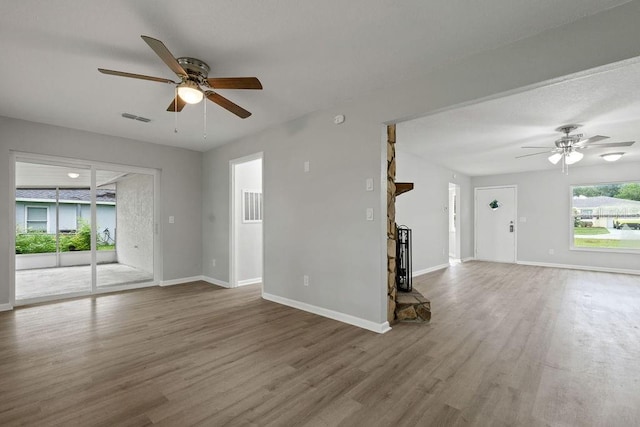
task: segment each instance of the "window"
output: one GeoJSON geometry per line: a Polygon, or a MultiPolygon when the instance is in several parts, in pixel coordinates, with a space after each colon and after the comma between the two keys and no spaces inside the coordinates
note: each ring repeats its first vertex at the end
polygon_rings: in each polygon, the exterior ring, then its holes
{"type": "Polygon", "coordinates": [[[614,251],[631,251],[640,250],[640,182],[624,182],[613,184],[600,184],[571,187],[572,196],[571,211],[572,249],[580,249],[614,251]]]}
{"type": "Polygon", "coordinates": [[[262,222],[262,194],[260,191],[248,190],[242,190],[242,201],[243,223],[253,223],[262,222]]]}
{"type": "Polygon", "coordinates": [[[48,230],[48,207],[44,206],[26,206],[26,212],[25,227],[28,232],[42,232],[46,233],[48,230]]]}

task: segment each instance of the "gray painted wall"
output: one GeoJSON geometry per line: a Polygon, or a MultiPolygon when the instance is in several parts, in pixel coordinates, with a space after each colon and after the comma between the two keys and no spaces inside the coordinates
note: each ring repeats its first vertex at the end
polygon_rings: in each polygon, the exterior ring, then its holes
{"type": "Polygon", "coordinates": [[[618,61],[640,56],[640,25],[640,2],[631,2],[624,5],[491,51],[479,53],[436,70],[426,70],[420,79],[377,90],[351,101],[294,120],[207,152],[203,159],[203,198],[204,274],[215,279],[228,281],[229,201],[228,161],[260,151],[264,151],[265,239],[264,292],[381,323],[386,319],[386,229],[379,219],[386,217],[382,171],[386,152],[382,145],[383,125],[481,99],[618,61]],[[363,192],[366,177],[375,177],[375,193],[363,192]],[[366,223],[363,219],[366,207],[375,207],[375,221],[366,223]],[[337,114],[345,114],[346,122],[336,127],[332,119],[337,114]],[[301,169],[305,160],[311,161],[311,173],[305,174],[301,169]],[[310,287],[302,287],[302,274],[310,274],[310,287]],[[217,258],[216,267],[211,266],[210,258],[217,258]]]}
{"type": "Polygon", "coordinates": [[[640,162],[631,163],[608,164],[586,167],[571,166],[567,177],[558,170],[480,177],[472,178],[472,187],[491,186],[513,184],[517,185],[518,210],[517,235],[517,260],[519,261],[634,270],[640,271],[640,254],[610,253],[569,250],[570,240],[570,185],[577,185],[640,180],[640,162]],[[555,255],[549,255],[549,249],[554,249],[555,255]],[[526,222],[521,222],[522,217],[526,217],[526,222]]]}
{"type": "Polygon", "coordinates": [[[258,279],[262,277],[262,222],[254,223],[243,223],[242,196],[242,190],[262,190],[262,158],[236,165],[235,173],[236,181],[235,210],[236,214],[237,234],[236,246],[237,254],[237,275],[236,280],[240,282],[253,279],[258,279]]]}
{"type": "Polygon", "coordinates": [[[153,231],[154,219],[154,177],[150,175],[132,174],[116,182],[116,210],[117,214],[116,249],[119,263],[131,266],[153,274],[154,248],[154,235],[153,231]]]}
{"type": "Polygon", "coordinates": [[[161,169],[161,216],[163,264],[162,272],[164,281],[201,275],[201,255],[202,235],[198,226],[201,222],[201,156],[198,152],[76,130],[8,118],[0,116],[0,219],[0,242],[4,242],[0,248],[0,304],[9,303],[9,265],[14,249],[9,247],[10,235],[15,232],[12,219],[13,211],[14,189],[10,187],[11,177],[10,150],[144,167],[161,169]],[[167,224],[168,215],[175,215],[175,224],[167,224]]]}
{"type": "Polygon", "coordinates": [[[353,115],[341,126],[334,125],[332,111],[313,114],[250,138],[206,152],[203,160],[204,246],[204,275],[228,282],[229,202],[229,161],[258,152],[264,152],[263,171],[265,262],[263,272],[264,292],[380,323],[384,321],[382,280],[382,218],[380,189],[382,140],[381,124],[366,126],[353,115]],[[365,192],[365,179],[374,177],[376,192],[365,192]],[[375,208],[375,221],[365,221],[366,207],[375,208]],[[303,286],[303,275],[310,276],[310,287],[303,286]],[[310,172],[304,173],[304,161],[310,161],[310,172]],[[212,267],[211,258],[217,258],[216,267],[212,267]]]}
{"type": "MultiPolygon", "coordinates": [[[[396,182],[414,182],[414,189],[397,197],[396,202],[396,221],[398,225],[405,225],[412,229],[413,272],[427,269],[448,263],[449,253],[449,217],[448,213],[449,197],[449,182],[460,185],[460,205],[457,210],[460,216],[461,250],[461,259],[473,257],[473,202],[473,195],[470,178],[464,174],[444,168],[417,156],[397,149],[396,154],[397,171],[396,182]]],[[[397,132],[398,148],[402,145],[402,133],[397,132]]]]}

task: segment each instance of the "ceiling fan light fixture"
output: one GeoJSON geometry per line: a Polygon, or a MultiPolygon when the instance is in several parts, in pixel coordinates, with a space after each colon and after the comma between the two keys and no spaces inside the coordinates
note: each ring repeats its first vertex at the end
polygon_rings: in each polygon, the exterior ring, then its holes
{"type": "Polygon", "coordinates": [[[81,175],[78,173],[74,172],[71,172],[67,173],[68,177],[74,179],[78,178],[81,175]]]}
{"type": "Polygon", "coordinates": [[[555,153],[550,156],[549,156],[548,160],[553,164],[555,165],[556,164],[560,161],[563,156],[561,153],[555,153]]]}
{"type": "Polygon", "coordinates": [[[197,84],[191,80],[187,80],[179,85],[177,89],[178,94],[183,101],[189,104],[196,104],[202,101],[204,95],[197,84]]]}
{"type": "Polygon", "coordinates": [[[617,152],[613,153],[609,153],[603,154],[600,156],[606,161],[610,162],[614,162],[620,159],[625,153],[623,152],[617,152]]]}
{"type": "Polygon", "coordinates": [[[584,156],[584,154],[580,152],[576,151],[572,151],[567,154],[566,153],[565,161],[567,165],[570,165],[579,162],[584,156]]]}

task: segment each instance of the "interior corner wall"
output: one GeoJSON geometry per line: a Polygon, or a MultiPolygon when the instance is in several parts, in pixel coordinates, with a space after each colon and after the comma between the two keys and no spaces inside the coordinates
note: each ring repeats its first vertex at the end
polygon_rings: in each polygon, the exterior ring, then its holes
{"type": "Polygon", "coordinates": [[[153,232],[154,224],[154,179],[153,175],[132,174],[116,182],[116,250],[118,263],[133,267],[153,274],[154,248],[153,232]]]}
{"type": "Polygon", "coordinates": [[[414,182],[414,189],[396,198],[396,221],[398,225],[405,225],[412,230],[412,265],[414,274],[427,271],[433,268],[448,264],[449,256],[449,217],[448,213],[449,199],[449,182],[460,185],[460,205],[458,211],[460,218],[460,246],[461,259],[472,257],[473,222],[472,220],[473,200],[470,177],[455,171],[444,168],[422,158],[402,150],[402,125],[398,129],[396,157],[396,182],[414,182]]]}
{"type": "Polygon", "coordinates": [[[517,254],[517,262],[615,269],[640,271],[639,255],[631,253],[598,252],[577,250],[570,250],[570,199],[570,186],[640,180],[640,162],[616,163],[581,167],[574,165],[570,166],[569,175],[562,174],[559,166],[552,170],[513,174],[476,177],[471,178],[473,188],[486,186],[517,185],[517,254]],[[554,249],[554,255],[549,254],[549,249],[554,249]],[[526,217],[526,222],[520,220],[526,217]]]}
{"type": "Polygon", "coordinates": [[[0,117],[0,243],[0,305],[9,303],[10,270],[9,265],[13,248],[9,248],[10,234],[16,232],[13,228],[13,201],[14,189],[10,188],[11,176],[10,152],[14,151],[150,168],[160,169],[160,206],[161,250],[164,258],[161,273],[163,280],[187,278],[202,275],[201,257],[202,237],[200,230],[202,209],[201,198],[201,153],[189,150],[138,141],[4,117],[0,117]],[[168,215],[175,216],[175,224],[168,224],[168,215]]]}

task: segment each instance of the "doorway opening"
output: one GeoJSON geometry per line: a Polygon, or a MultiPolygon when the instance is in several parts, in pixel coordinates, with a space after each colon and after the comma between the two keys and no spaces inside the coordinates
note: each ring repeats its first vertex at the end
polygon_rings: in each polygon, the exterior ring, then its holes
{"type": "Polygon", "coordinates": [[[460,185],[453,183],[448,183],[448,189],[449,193],[448,202],[449,244],[449,260],[450,264],[455,263],[460,263],[461,256],[460,255],[460,217],[459,213],[460,209],[460,185]]]}
{"type": "Polygon", "coordinates": [[[15,156],[15,255],[12,302],[19,305],[152,285],[157,283],[158,254],[156,241],[158,173],[154,170],[119,166],[25,154],[15,156]]]}
{"type": "Polygon", "coordinates": [[[230,247],[230,287],[235,287],[262,283],[263,269],[263,223],[264,219],[263,198],[263,153],[256,154],[230,161],[230,216],[231,220],[230,247]]]}

